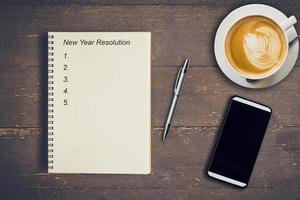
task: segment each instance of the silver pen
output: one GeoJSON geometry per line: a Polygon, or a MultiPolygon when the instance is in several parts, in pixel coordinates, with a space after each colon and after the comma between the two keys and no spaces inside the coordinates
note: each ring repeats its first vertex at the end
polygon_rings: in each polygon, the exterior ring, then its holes
{"type": "Polygon", "coordinates": [[[162,140],[164,141],[166,138],[168,134],[169,130],[171,126],[172,121],[174,117],[178,100],[182,90],[184,81],[186,76],[187,71],[189,67],[189,63],[190,63],[189,59],[186,59],[183,65],[180,69],[177,75],[177,77],[174,90],[173,99],[170,108],[165,126],[165,128],[162,140]]]}

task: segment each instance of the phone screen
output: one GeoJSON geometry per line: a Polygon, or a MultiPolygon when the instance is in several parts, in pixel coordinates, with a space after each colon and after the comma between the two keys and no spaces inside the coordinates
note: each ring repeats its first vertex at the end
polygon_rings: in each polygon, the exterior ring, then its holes
{"type": "Polygon", "coordinates": [[[228,110],[220,132],[218,140],[209,166],[208,171],[226,178],[232,179],[245,184],[241,187],[245,187],[248,183],[265,133],[271,114],[271,109],[260,104],[238,97],[233,97],[228,110]]]}

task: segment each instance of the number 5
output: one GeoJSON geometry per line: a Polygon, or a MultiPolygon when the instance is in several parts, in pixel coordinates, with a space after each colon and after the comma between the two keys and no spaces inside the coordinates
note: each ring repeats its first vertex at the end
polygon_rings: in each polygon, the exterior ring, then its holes
{"type": "Polygon", "coordinates": [[[68,100],[66,98],[63,103],[63,105],[68,105],[68,100]]]}

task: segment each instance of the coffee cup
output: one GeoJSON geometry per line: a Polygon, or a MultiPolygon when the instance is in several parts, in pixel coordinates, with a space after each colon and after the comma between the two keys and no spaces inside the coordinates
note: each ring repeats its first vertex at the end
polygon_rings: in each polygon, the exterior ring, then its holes
{"type": "Polygon", "coordinates": [[[290,42],[294,40],[297,36],[290,34],[289,30],[297,21],[294,15],[281,22],[276,21],[269,16],[262,14],[256,14],[254,15],[241,16],[231,26],[226,33],[225,46],[225,52],[227,60],[231,68],[238,74],[248,80],[259,80],[267,78],[273,75],[283,66],[288,54],[290,42]]]}

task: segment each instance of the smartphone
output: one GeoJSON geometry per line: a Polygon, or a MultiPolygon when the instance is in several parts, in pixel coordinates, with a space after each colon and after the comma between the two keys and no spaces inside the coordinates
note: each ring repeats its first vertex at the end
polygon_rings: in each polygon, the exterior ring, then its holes
{"type": "Polygon", "coordinates": [[[207,171],[208,176],[241,187],[246,187],[248,184],[256,159],[265,134],[272,112],[271,108],[261,104],[236,96],[232,97],[232,98],[220,131],[207,171]]]}

